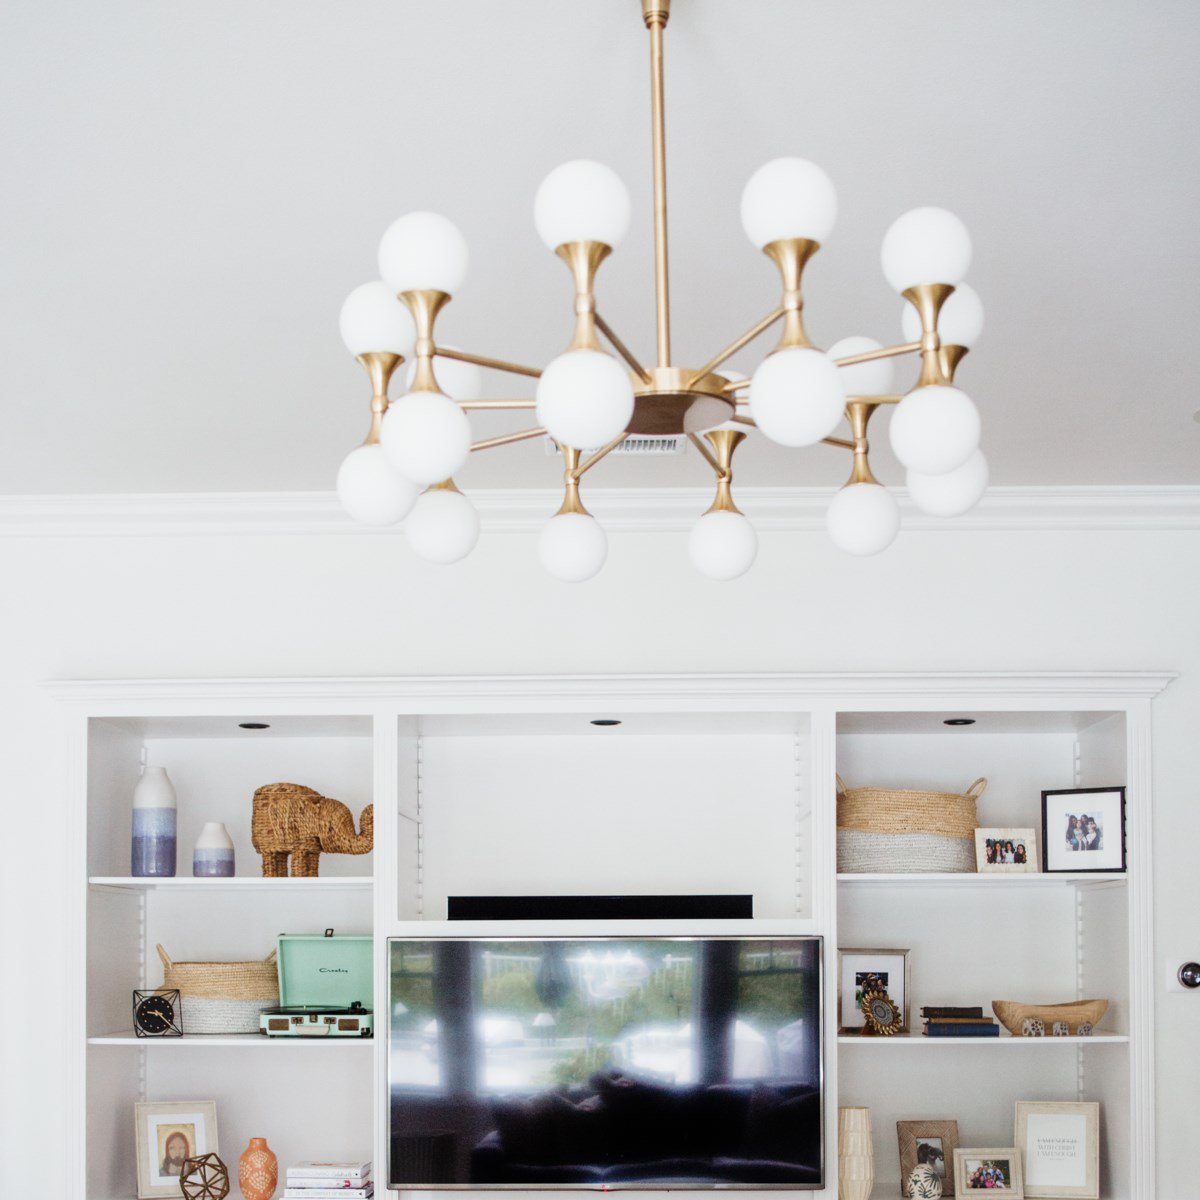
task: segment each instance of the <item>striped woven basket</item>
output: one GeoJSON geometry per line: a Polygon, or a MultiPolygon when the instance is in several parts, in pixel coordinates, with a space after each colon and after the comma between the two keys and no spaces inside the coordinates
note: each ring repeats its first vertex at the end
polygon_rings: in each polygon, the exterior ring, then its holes
{"type": "Polygon", "coordinates": [[[275,949],[263,960],[240,962],[174,962],[160,944],[156,948],[164,968],[163,987],[179,989],[182,1001],[181,1025],[185,1034],[226,1034],[259,1032],[259,1016],[264,1009],[278,1004],[279,992],[275,949]]]}
{"type": "Polygon", "coordinates": [[[976,803],[988,784],[985,778],[976,779],[963,793],[954,793],[870,787],[851,789],[837,776],[837,868],[840,873],[968,873],[976,871],[974,833],[977,826],[976,803]]]}

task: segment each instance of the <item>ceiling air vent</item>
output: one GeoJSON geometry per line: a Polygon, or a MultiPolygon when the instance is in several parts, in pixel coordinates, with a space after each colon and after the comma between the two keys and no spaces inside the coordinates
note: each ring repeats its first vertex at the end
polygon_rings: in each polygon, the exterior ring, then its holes
{"type": "MultiPolygon", "coordinates": [[[[658,436],[632,435],[612,451],[612,455],[663,456],[678,456],[685,453],[687,444],[686,435],[658,436]]],[[[557,443],[547,436],[544,440],[547,456],[554,456],[560,453],[557,443]]],[[[582,455],[585,459],[594,450],[582,450],[582,455]]]]}

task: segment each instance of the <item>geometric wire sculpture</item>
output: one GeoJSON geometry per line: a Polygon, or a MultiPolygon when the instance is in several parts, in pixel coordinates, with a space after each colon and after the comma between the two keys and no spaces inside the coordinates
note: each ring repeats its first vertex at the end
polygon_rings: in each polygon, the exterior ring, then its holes
{"type": "Polygon", "coordinates": [[[180,1180],[181,1193],[190,1200],[225,1200],[230,1190],[228,1168],[215,1152],[184,1159],[180,1180]]]}

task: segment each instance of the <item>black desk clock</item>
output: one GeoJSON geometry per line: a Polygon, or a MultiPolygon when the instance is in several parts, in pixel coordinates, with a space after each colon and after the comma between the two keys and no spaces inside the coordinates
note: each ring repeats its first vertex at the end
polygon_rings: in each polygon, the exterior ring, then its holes
{"type": "Polygon", "coordinates": [[[134,1032],[137,1037],[183,1037],[181,1014],[181,997],[178,989],[158,989],[153,991],[134,990],[132,994],[132,1016],[134,1032]]]}

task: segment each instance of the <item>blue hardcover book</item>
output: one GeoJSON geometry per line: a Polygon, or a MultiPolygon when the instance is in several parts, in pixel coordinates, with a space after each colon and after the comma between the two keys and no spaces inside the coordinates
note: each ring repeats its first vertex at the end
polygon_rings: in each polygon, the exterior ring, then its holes
{"type": "Polygon", "coordinates": [[[959,1022],[943,1024],[931,1021],[927,1023],[925,1030],[926,1036],[935,1037],[999,1037],[999,1025],[992,1023],[982,1022],[978,1024],[959,1022]]]}

